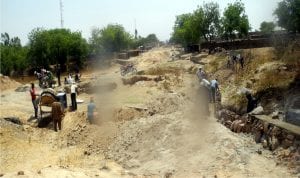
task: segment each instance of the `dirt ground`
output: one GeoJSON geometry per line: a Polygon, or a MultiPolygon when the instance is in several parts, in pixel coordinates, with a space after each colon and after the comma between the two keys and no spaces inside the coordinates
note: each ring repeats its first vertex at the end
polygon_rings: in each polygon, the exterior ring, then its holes
{"type": "MultiPolygon", "coordinates": [[[[138,70],[154,76],[153,68],[158,68],[157,75],[162,75],[163,81],[139,81],[132,85],[124,85],[121,80],[118,63],[109,68],[100,70],[93,73],[84,73],[82,81],[103,84],[113,82],[117,84],[116,89],[109,91],[98,91],[92,94],[80,93],[77,98],[84,100],[83,104],[78,104],[78,112],[67,112],[63,122],[63,130],[55,133],[51,124],[46,128],[37,128],[36,120],[32,119],[33,109],[28,90],[29,84],[24,85],[20,84],[1,91],[1,109],[0,118],[13,116],[18,117],[24,123],[22,126],[0,119],[1,150],[0,154],[0,173],[7,177],[14,177],[19,174],[23,177],[208,177],[279,177],[298,177],[285,165],[278,164],[274,155],[269,151],[263,149],[261,145],[255,143],[251,135],[233,133],[215,120],[212,113],[209,117],[205,117],[201,111],[203,104],[198,91],[199,83],[194,75],[190,71],[195,65],[189,60],[170,61],[171,48],[163,47],[154,49],[130,60],[136,64],[138,70]],[[86,120],[86,109],[90,96],[94,96],[98,109],[99,116],[94,124],[89,124],[86,120]],[[257,154],[258,150],[262,150],[262,154],[257,154]],[[170,66],[175,70],[169,71],[170,66]],[[18,92],[14,90],[19,87],[18,92]]],[[[210,105],[210,109],[212,112],[214,106],[210,105]]]]}

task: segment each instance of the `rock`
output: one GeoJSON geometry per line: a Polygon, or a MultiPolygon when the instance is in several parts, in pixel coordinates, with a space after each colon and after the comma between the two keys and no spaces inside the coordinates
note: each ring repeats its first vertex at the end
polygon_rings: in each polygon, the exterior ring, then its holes
{"type": "Polygon", "coordinates": [[[5,119],[7,121],[11,122],[15,124],[22,125],[22,123],[18,117],[4,117],[6,118],[2,118],[5,119]]]}
{"type": "Polygon", "coordinates": [[[5,175],[2,173],[0,173],[0,177],[3,177],[5,175]]]}
{"type": "Polygon", "coordinates": [[[264,113],[264,110],[262,106],[260,106],[256,107],[252,112],[251,110],[251,114],[256,115],[260,115],[264,113]]]}
{"type": "Polygon", "coordinates": [[[220,114],[220,118],[224,118],[225,122],[228,120],[233,121],[240,116],[235,113],[231,111],[224,109],[223,109],[221,110],[219,116],[220,114]]]}
{"type": "Polygon", "coordinates": [[[238,124],[236,132],[239,133],[244,131],[244,128],[245,124],[241,123],[239,124],[238,124]]]}
{"type": "Polygon", "coordinates": [[[172,173],[170,172],[166,173],[165,172],[164,178],[171,178],[172,177],[172,173]]]}
{"type": "Polygon", "coordinates": [[[265,148],[266,149],[268,147],[268,143],[266,139],[263,139],[262,144],[264,149],[265,148]]]}
{"type": "Polygon", "coordinates": [[[293,145],[293,141],[286,139],[285,138],[282,142],[282,147],[286,149],[287,148],[293,145]]]}
{"type": "Polygon", "coordinates": [[[140,167],[141,163],[137,160],[136,159],[132,159],[128,161],[127,166],[129,168],[133,168],[140,167]]]}
{"type": "Polygon", "coordinates": [[[279,111],[274,111],[271,115],[272,119],[279,119],[279,111]]]}
{"type": "Polygon", "coordinates": [[[277,138],[273,136],[272,135],[270,146],[271,150],[273,151],[278,148],[279,144],[279,142],[277,138]]]}
{"type": "Polygon", "coordinates": [[[291,141],[294,141],[295,137],[294,135],[290,134],[288,134],[286,138],[291,141]]]}
{"type": "Polygon", "coordinates": [[[24,171],[20,171],[19,170],[18,175],[24,175],[24,171]]]}
{"type": "Polygon", "coordinates": [[[256,143],[260,143],[261,141],[262,135],[261,131],[257,131],[255,134],[255,141],[256,143]]]}
{"type": "Polygon", "coordinates": [[[257,150],[256,152],[261,155],[262,153],[262,151],[261,150],[257,150]]]}

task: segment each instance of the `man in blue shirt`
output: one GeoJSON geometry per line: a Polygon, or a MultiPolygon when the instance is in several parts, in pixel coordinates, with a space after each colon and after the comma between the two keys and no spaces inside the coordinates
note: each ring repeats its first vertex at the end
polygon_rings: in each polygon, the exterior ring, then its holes
{"type": "Polygon", "coordinates": [[[88,120],[91,124],[92,123],[94,122],[94,118],[95,112],[94,114],[96,107],[96,105],[95,105],[93,97],[91,97],[90,100],[90,102],[87,107],[87,112],[88,120]]]}
{"type": "Polygon", "coordinates": [[[219,91],[219,87],[218,84],[219,86],[217,79],[213,79],[215,80],[211,80],[211,90],[212,102],[215,103],[216,93],[216,91],[219,91]]]}

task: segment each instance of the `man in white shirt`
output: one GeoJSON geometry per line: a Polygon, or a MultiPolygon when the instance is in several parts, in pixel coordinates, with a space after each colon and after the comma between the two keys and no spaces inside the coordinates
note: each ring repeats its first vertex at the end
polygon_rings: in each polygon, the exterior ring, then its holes
{"type": "Polygon", "coordinates": [[[71,86],[71,97],[72,109],[73,111],[77,110],[76,93],[78,92],[76,92],[77,86],[74,81],[71,86]]]}

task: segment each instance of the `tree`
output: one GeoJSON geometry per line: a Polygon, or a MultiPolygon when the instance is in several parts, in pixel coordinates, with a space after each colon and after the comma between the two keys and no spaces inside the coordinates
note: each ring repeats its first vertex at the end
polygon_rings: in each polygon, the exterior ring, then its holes
{"type": "Polygon", "coordinates": [[[10,42],[10,38],[8,33],[4,32],[6,33],[1,33],[1,44],[5,45],[3,46],[8,46],[10,42]]]}
{"type": "Polygon", "coordinates": [[[283,1],[278,3],[278,6],[274,13],[277,17],[277,21],[278,25],[279,26],[286,29],[287,31],[294,32],[300,32],[300,0],[283,0],[283,1]]]}
{"type": "Polygon", "coordinates": [[[219,33],[221,28],[220,23],[220,16],[219,7],[218,3],[204,3],[203,6],[199,6],[192,14],[183,14],[176,17],[175,24],[173,28],[174,31],[170,40],[171,42],[180,43],[186,46],[189,44],[193,44],[198,43],[202,40],[208,41],[212,41],[219,33]]]}
{"type": "Polygon", "coordinates": [[[228,38],[234,38],[235,34],[238,33],[240,37],[245,36],[247,35],[250,29],[250,25],[248,20],[248,16],[245,13],[244,3],[238,1],[237,2],[228,4],[228,6],[225,10],[223,14],[222,22],[223,28],[225,34],[224,35],[228,38]]]}
{"type": "Polygon", "coordinates": [[[275,28],[275,24],[273,22],[269,22],[263,21],[260,25],[260,31],[264,33],[269,34],[273,32],[275,28]]]}
{"type": "Polygon", "coordinates": [[[10,75],[12,71],[20,74],[25,70],[28,65],[28,62],[26,57],[27,55],[27,51],[28,51],[26,47],[22,47],[20,39],[17,37],[10,38],[8,33],[5,33],[1,34],[1,46],[0,50],[1,58],[0,72],[5,75],[10,75]]]}
{"type": "Polygon", "coordinates": [[[106,53],[119,52],[124,49],[128,49],[133,39],[132,35],[131,35],[127,32],[125,30],[123,26],[118,24],[110,24],[105,27],[101,29],[96,28],[92,30],[92,34],[90,39],[91,49],[94,54],[106,53]]]}
{"type": "Polygon", "coordinates": [[[132,44],[131,45],[132,48],[138,48],[140,46],[155,46],[159,41],[156,35],[154,34],[149,34],[148,36],[144,38],[144,37],[139,36],[138,38],[134,39],[132,44]]]}
{"type": "Polygon", "coordinates": [[[176,19],[175,24],[173,28],[174,31],[172,35],[171,41],[176,43],[180,43],[185,46],[189,45],[187,44],[197,43],[199,40],[200,32],[196,26],[198,18],[197,20],[192,14],[183,14],[176,17],[176,19]]]}
{"type": "Polygon", "coordinates": [[[63,66],[65,65],[68,59],[73,60],[80,68],[82,64],[84,57],[87,55],[88,49],[87,43],[85,39],[83,39],[80,32],[72,32],[67,29],[56,29],[46,30],[38,28],[31,31],[29,35],[29,51],[28,55],[30,62],[32,66],[43,66],[47,68],[50,64],[60,64],[63,66]]]}
{"type": "Polygon", "coordinates": [[[214,3],[213,2],[209,3],[205,3],[203,6],[203,13],[204,15],[202,28],[200,29],[204,38],[206,41],[210,41],[216,37],[220,31],[220,14],[219,7],[218,3],[214,3]]]}

